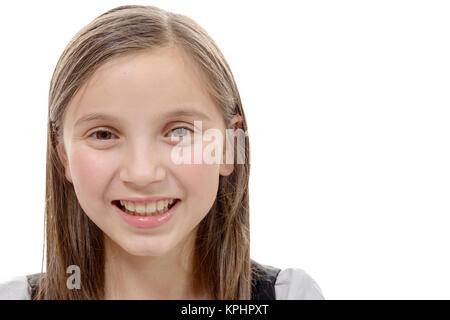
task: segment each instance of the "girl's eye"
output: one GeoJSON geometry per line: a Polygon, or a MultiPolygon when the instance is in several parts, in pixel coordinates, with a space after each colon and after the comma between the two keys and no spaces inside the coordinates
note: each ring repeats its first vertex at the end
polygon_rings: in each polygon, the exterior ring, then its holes
{"type": "MultiPolygon", "coordinates": [[[[192,134],[193,130],[189,128],[185,127],[178,127],[169,131],[168,135],[169,137],[171,136],[178,137],[182,138],[192,134]]],[[[91,133],[89,137],[92,137],[96,140],[111,140],[112,136],[116,136],[113,133],[108,130],[98,130],[92,133],[91,133]]]]}
{"type": "Polygon", "coordinates": [[[110,140],[109,137],[114,135],[115,136],[113,133],[107,130],[98,130],[94,132],[90,135],[90,137],[94,136],[96,140],[110,140]]]}
{"type": "Polygon", "coordinates": [[[194,131],[186,127],[178,127],[169,131],[168,136],[180,137],[184,137],[192,134],[193,132],[194,131]]]}

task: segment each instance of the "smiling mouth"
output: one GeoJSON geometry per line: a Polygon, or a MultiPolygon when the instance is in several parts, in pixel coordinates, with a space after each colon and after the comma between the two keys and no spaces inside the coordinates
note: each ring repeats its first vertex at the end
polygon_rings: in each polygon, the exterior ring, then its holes
{"type": "Polygon", "coordinates": [[[126,202],[125,203],[118,200],[112,201],[112,204],[118,207],[119,209],[127,214],[135,216],[156,216],[167,212],[179,202],[182,200],[178,199],[172,199],[171,201],[167,201],[167,204],[158,206],[157,204],[155,207],[155,203],[150,203],[142,205],[126,202]]]}

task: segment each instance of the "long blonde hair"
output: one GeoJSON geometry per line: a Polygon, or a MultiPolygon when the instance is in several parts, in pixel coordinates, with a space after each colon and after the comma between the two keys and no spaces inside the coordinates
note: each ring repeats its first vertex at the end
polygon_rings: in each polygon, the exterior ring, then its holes
{"type": "MultiPolygon", "coordinates": [[[[171,13],[155,7],[130,5],[117,7],[99,16],[77,33],[64,50],[55,68],[50,84],[47,145],[45,224],[46,273],[41,273],[38,289],[34,299],[104,299],[104,254],[103,233],[88,217],[80,206],[72,184],[66,180],[63,166],[56,152],[56,139],[61,143],[62,121],[69,102],[76,92],[101,64],[119,55],[170,45],[176,45],[188,53],[201,69],[208,80],[206,85],[211,96],[220,109],[227,125],[237,113],[242,118],[242,130],[247,131],[247,125],[238,90],[231,71],[224,57],[217,46],[204,29],[191,19],[183,15],[171,13]],[[77,264],[81,270],[81,290],[68,290],[66,284],[67,278],[66,267],[77,264]]],[[[212,208],[199,225],[194,252],[194,276],[197,282],[206,288],[215,299],[250,299],[252,282],[250,252],[248,183],[249,179],[249,141],[245,138],[244,164],[235,164],[232,175],[220,177],[218,194],[212,208]]]]}

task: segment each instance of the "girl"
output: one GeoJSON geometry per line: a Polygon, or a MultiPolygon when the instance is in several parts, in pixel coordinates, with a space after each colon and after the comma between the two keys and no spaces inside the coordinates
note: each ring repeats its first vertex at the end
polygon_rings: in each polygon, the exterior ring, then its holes
{"type": "Polygon", "coordinates": [[[323,299],[320,289],[312,279],[300,269],[279,269],[259,264],[249,258],[249,144],[246,138],[241,148],[229,143],[232,139],[226,139],[224,149],[208,149],[223,159],[226,151],[242,152],[244,163],[228,162],[174,162],[174,155],[187,151],[189,161],[194,158],[188,151],[199,147],[203,156],[209,145],[204,134],[200,141],[191,138],[212,128],[224,134],[241,130],[247,133],[247,125],[238,90],[228,64],[215,43],[201,27],[189,18],[150,6],[121,6],[102,14],[79,32],[67,46],[57,64],[51,82],[49,96],[46,198],[46,272],[17,278],[0,286],[0,298],[27,299],[323,299]]]}

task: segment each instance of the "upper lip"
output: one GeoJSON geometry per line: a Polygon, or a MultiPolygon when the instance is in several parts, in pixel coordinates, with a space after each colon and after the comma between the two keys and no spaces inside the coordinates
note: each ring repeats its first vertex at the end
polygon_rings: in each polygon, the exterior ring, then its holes
{"type": "Polygon", "coordinates": [[[146,198],[138,197],[132,197],[126,198],[116,199],[116,201],[127,201],[139,203],[156,202],[156,201],[165,200],[178,199],[174,197],[160,196],[152,196],[150,197],[144,197],[146,198]]]}

